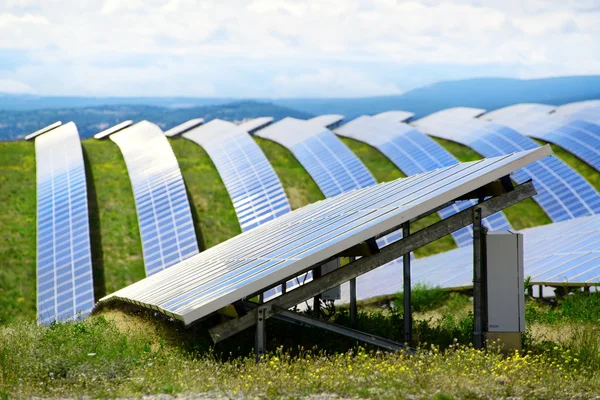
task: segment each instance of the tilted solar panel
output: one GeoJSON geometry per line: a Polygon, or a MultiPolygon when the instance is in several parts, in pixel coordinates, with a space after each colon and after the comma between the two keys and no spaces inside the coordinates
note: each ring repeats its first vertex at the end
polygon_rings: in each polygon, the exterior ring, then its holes
{"type": "Polygon", "coordinates": [[[600,100],[589,100],[585,101],[577,102],[566,104],[559,107],[555,110],[556,115],[571,119],[589,121],[600,125],[600,100]]]}
{"type": "Polygon", "coordinates": [[[548,142],[555,143],[578,157],[597,170],[600,170],[600,125],[581,120],[571,120],[552,114],[550,115],[534,115],[518,117],[514,118],[507,116],[493,120],[493,122],[500,123],[528,136],[548,142]]]}
{"type": "MultiPolygon", "coordinates": [[[[530,277],[531,284],[541,284],[550,286],[596,284],[600,283],[600,215],[594,215],[522,230],[524,237],[524,275],[530,277]]],[[[445,288],[470,287],[472,283],[472,247],[467,247],[413,261],[413,282],[422,283],[445,288]]],[[[382,287],[372,291],[375,295],[383,290],[391,290],[382,287]]]]}
{"type": "Polygon", "coordinates": [[[149,276],[169,267],[199,252],[192,216],[184,182],[175,156],[167,139],[159,127],[147,121],[142,121],[109,136],[120,148],[124,156],[133,190],[141,236],[146,275],[149,276]]]}
{"type": "Polygon", "coordinates": [[[514,120],[518,120],[526,118],[536,117],[548,115],[556,109],[556,106],[534,103],[522,103],[504,107],[487,113],[478,118],[492,121],[496,121],[502,124],[505,119],[514,120]]]}
{"type": "MultiPolygon", "coordinates": [[[[533,164],[512,174],[512,178],[519,183],[533,179],[538,194],[533,198],[544,210],[551,220],[555,222],[593,214],[600,212],[600,196],[594,188],[579,174],[556,157],[551,157],[538,163],[533,164]]],[[[413,123],[422,132],[457,142],[470,147],[485,157],[490,157],[540,147],[535,141],[507,127],[478,119],[468,118],[463,118],[462,113],[454,114],[452,109],[448,109],[423,118],[413,123]]]]}
{"type": "MultiPolygon", "coordinates": [[[[335,130],[336,134],[364,142],[378,149],[408,176],[456,164],[459,161],[440,145],[430,138],[409,125],[365,116],[361,116],[335,130]]],[[[485,220],[487,226],[494,230],[505,229],[510,229],[510,224],[502,213],[497,213],[485,220]]],[[[445,218],[471,206],[474,202],[468,201],[458,202],[451,206],[439,211],[440,217],[445,218]]],[[[472,231],[469,226],[456,232],[452,235],[459,246],[469,245],[472,241],[472,231]]]]}
{"type": "Polygon", "coordinates": [[[38,322],[47,324],[57,321],[82,318],[89,314],[94,304],[93,279],[90,244],[86,179],[83,155],[78,131],[73,121],[35,137],[37,180],[37,306],[38,322]]]}
{"type": "Polygon", "coordinates": [[[404,122],[408,120],[414,116],[414,113],[400,110],[392,110],[373,115],[373,118],[384,120],[392,122],[404,122]]]}
{"type": "Polygon", "coordinates": [[[320,115],[312,118],[307,121],[313,122],[318,125],[325,128],[332,129],[340,125],[344,118],[344,115],[336,114],[327,114],[323,115],[320,115]]]}
{"type": "Polygon", "coordinates": [[[551,154],[548,146],[531,151],[462,164],[350,192],[309,205],[226,241],[170,268],[118,291],[102,299],[100,303],[118,300],[128,302],[159,311],[189,324],[235,302],[265,290],[301,273],[349,248],[451,201],[534,161],[551,154]]]}
{"type": "Polygon", "coordinates": [[[242,231],[247,231],[291,211],[286,195],[274,170],[262,151],[248,133],[232,123],[216,119],[208,123],[185,133],[184,137],[195,142],[206,150],[216,167],[229,193],[241,227],[242,231]]]}
{"type": "Polygon", "coordinates": [[[257,132],[257,136],[274,141],[289,149],[304,167],[318,185],[325,197],[331,197],[350,190],[370,186],[376,183],[375,179],[360,160],[330,131],[314,123],[292,118],[286,118],[257,132]]]}
{"type": "Polygon", "coordinates": [[[259,117],[240,122],[238,125],[241,129],[250,134],[254,134],[257,131],[267,126],[273,122],[274,118],[272,117],[259,117]]]}

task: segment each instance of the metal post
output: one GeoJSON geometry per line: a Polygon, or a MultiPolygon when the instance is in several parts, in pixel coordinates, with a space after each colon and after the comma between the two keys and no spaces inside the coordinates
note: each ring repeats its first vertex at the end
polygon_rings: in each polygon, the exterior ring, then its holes
{"type": "Polygon", "coordinates": [[[266,342],[265,319],[265,308],[259,307],[258,309],[256,331],[256,351],[255,349],[256,357],[256,361],[257,363],[261,361],[261,357],[265,354],[266,342]]]}
{"type": "Polygon", "coordinates": [[[538,285],[538,299],[541,300],[543,299],[543,285],[538,285]]]}
{"type": "MultiPolygon", "coordinates": [[[[351,326],[356,328],[357,316],[357,310],[356,287],[356,278],[352,278],[350,281],[350,312],[351,326]]],[[[351,262],[355,261],[355,257],[349,257],[349,261],[351,262]]]]}
{"type": "MultiPolygon", "coordinates": [[[[408,253],[403,256],[403,295],[404,317],[404,342],[410,346],[412,342],[412,321],[411,298],[411,272],[410,253],[408,253]]],[[[410,235],[410,222],[407,222],[402,225],[402,233],[404,239],[410,235]]]]}
{"type": "Polygon", "coordinates": [[[258,302],[259,304],[263,304],[264,300],[264,294],[262,293],[258,295],[258,302]]]}
{"type": "Polygon", "coordinates": [[[287,281],[283,283],[282,286],[282,295],[286,294],[287,290],[287,281]]]}
{"type": "Polygon", "coordinates": [[[485,272],[485,229],[482,225],[481,207],[475,207],[473,210],[473,252],[474,256],[473,275],[474,324],[473,331],[473,344],[475,349],[482,349],[484,344],[485,314],[485,293],[486,289],[485,272]]]}
{"type": "MultiPolygon", "coordinates": [[[[313,297],[313,310],[314,316],[318,318],[320,315],[320,302],[321,296],[320,294],[313,297]]],[[[314,281],[318,280],[321,276],[321,268],[320,266],[312,270],[313,276],[313,281],[314,281]]]]}

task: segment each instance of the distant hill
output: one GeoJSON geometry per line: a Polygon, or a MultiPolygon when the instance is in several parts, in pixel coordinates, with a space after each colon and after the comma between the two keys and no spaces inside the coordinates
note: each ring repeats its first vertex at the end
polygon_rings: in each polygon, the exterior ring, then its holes
{"type": "Polygon", "coordinates": [[[129,119],[135,122],[145,119],[158,124],[162,129],[167,129],[193,118],[201,117],[210,120],[216,118],[233,121],[263,116],[272,116],[276,120],[289,116],[304,119],[312,117],[311,114],[268,103],[263,103],[251,101],[244,101],[235,103],[189,108],[171,108],[137,105],[119,106],[115,105],[109,106],[31,110],[0,110],[0,140],[16,140],[22,138],[27,134],[46,126],[58,120],[65,122],[74,121],[78,127],[81,138],[86,138],[110,126],[129,119]]]}
{"type": "Polygon", "coordinates": [[[414,112],[417,118],[445,108],[460,106],[476,107],[491,110],[517,103],[534,102],[558,105],[581,100],[600,99],[600,76],[575,76],[528,80],[497,78],[484,78],[442,82],[413,90],[401,95],[350,99],[289,99],[273,100],[274,104],[292,108],[313,114],[330,113],[340,113],[350,119],[362,114],[372,114],[393,109],[399,109],[414,112]]]}

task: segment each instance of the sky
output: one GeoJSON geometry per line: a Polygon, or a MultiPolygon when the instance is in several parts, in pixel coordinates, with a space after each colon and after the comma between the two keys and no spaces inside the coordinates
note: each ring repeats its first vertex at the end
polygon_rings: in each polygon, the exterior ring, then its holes
{"type": "Polygon", "coordinates": [[[481,77],[541,78],[555,76],[600,74],[600,0],[467,0],[463,1],[319,0],[0,0],[0,92],[79,96],[167,96],[263,98],[310,97],[354,97],[398,94],[439,81],[481,77]]]}

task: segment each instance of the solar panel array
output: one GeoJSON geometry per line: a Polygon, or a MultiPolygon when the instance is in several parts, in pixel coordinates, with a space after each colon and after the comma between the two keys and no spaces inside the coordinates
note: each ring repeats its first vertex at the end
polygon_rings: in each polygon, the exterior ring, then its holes
{"type": "MultiPolygon", "coordinates": [[[[512,174],[512,178],[519,184],[532,179],[538,193],[534,198],[543,209],[552,221],[561,221],[578,217],[600,213],[600,196],[594,188],[579,174],[556,157],[552,157],[529,166],[512,174]]],[[[431,115],[414,122],[418,129],[428,134],[457,142],[470,147],[485,157],[491,157],[539,147],[536,142],[507,127],[479,119],[464,117],[465,113],[460,110],[455,114],[451,108],[431,115]]]]}
{"type": "Polygon", "coordinates": [[[167,139],[159,127],[147,121],[142,121],[109,136],[120,147],[126,163],[134,195],[142,244],[146,275],[149,276],[169,267],[199,252],[192,216],[184,182],[175,156],[167,139]]]}
{"type": "Polygon", "coordinates": [[[595,123],[600,125],[600,100],[590,100],[572,103],[571,103],[558,107],[555,112],[557,115],[576,120],[583,120],[595,123]]]}
{"type": "Polygon", "coordinates": [[[493,121],[502,124],[528,136],[548,142],[555,143],[578,157],[597,170],[600,170],[600,125],[581,120],[570,120],[553,114],[549,115],[541,114],[532,115],[526,116],[518,116],[512,117],[508,115],[493,119],[493,121]]]}
{"type": "Polygon", "coordinates": [[[376,182],[374,177],[356,156],[332,132],[317,124],[293,118],[286,118],[257,132],[257,136],[274,141],[289,149],[304,167],[318,185],[325,197],[331,197],[347,191],[374,185],[376,182]]]}
{"type": "Polygon", "coordinates": [[[93,279],[90,244],[86,179],[83,155],[78,131],[74,123],[70,122],[38,135],[35,140],[37,179],[37,305],[38,321],[45,324],[60,321],[85,317],[91,310],[94,304],[93,279]]]}
{"type": "Polygon", "coordinates": [[[450,201],[551,153],[546,147],[527,152],[462,164],[350,192],[309,205],[213,247],[179,264],[118,291],[102,299],[100,303],[117,300],[129,302],[156,310],[189,324],[241,299],[249,297],[276,285],[347,249],[450,201]]]}
{"type": "Polygon", "coordinates": [[[279,179],[265,155],[248,133],[233,123],[215,119],[208,123],[187,132],[183,136],[203,147],[210,156],[218,171],[230,195],[242,231],[247,231],[289,212],[291,208],[279,179]]]}
{"type": "MultiPolygon", "coordinates": [[[[458,164],[458,160],[440,145],[429,137],[416,130],[409,125],[384,119],[366,116],[361,116],[335,130],[336,134],[364,142],[378,149],[407,175],[412,175],[433,170],[437,168],[458,164]]],[[[498,213],[486,219],[486,225],[494,230],[507,229],[511,228],[510,224],[502,213],[498,213]]],[[[473,205],[473,201],[462,201],[454,204],[438,212],[443,219],[473,205]]],[[[459,246],[469,245],[472,241],[472,231],[470,227],[454,232],[453,237],[459,246]]]]}
{"type": "MultiPolygon", "coordinates": [[[[541,284],[550,286],[566,285],[597,284],[600,278],[600,215],[594,215],[522,230],[524,237],[524,275],[530,278],[531,284],[541,284]]],[[[472,247],[466,247],[413,261],[413,281],[446,288],[472,287],[472,247]]],[[[394,288],[372,287],[371,294],[391,290],[394,288]]]]}
{"type": "Polygon", "coordinates": [[[194,128],[203,124],[205,120],[202,118],[195,118],[197,119],[192,119],[174,127],[164,132],[164,135],[168,137],[174,137],[182,134],[194,128]]]}

